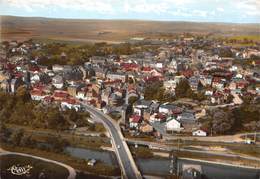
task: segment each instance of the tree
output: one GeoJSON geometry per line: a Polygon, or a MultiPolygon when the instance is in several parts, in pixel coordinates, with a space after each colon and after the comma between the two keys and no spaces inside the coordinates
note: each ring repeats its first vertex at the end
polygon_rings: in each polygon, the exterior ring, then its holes
{"type": "Polygon", "coordinates": [[[15,146],[19,146],[22,138],[24,134],[24,131],[21,129],[15,131],[11,134],[10,139],[11,144],[15,146]]]}
{"type": "Polygon", "coordinates": [[[56,152],[63,152],[65,147],[67,147],[69,144],[67,140],[63,139],[59,136],[51,136],[46,139],[46,143],[50,145],[52,150],[56,152]]]}
{"type": "Polygon", "coordinates": [[[46,118],[47,128],[52,129],[56,129],[58,130],[68,128],[69,125],[67,121],[63,119],[63,117],[60,112],[58,108],[49,108],[47,114],[46,118]]]}
{"type": "Polygon", "coordinates": [[[258,121],[252,121],[246,124],[244,124],[244,128],[249,131],[259,131],[260,129],[260,120],[258,121]]]}
{"type": "Polygon", "coordinates": [[[138,97],[136,96],[131,96],[130,98],[129,96],[128,102],[131,106],[132,105],[138,100],[138,97]]]}
{"type": "Polygon", "coordinates": [[[95,124],[94,130],[97,132],[104,132],[105,130],[104,126],[102,124],[96,123],[98,124],[95,124]]]}
{"type": "Polygon", "coordinates": [[[160,82],[155,82],[153,83],[152,83],[146,86],[144,92],[144,98],[147,100],[161,100],[161,96],[159,95],[164,94],[163,84],[160,82]]]}
{"type": "Polygon", "coordinates": [[[175,89],[175,96],[178,98],[182,98],[190,96],[192,93],[192,91],[189,84],[188,80],[184,79],[185,80],[181,80],[177,85],[175,89]]]}
{"type": "Polygon", "coordinates": [[[35,142],[32,138],[32,136],[27,135],[23,135],[20,141],[20,145],[22,146],[29,147],[35,144],[35,142]]]}
{"type": "Polygon", "coordinates": [[[25,87],[26,86],[22,86],[18,87],[18,88],[16,92],[16,96],[18,99],[19,100],[23,101],[24,102],[28,102],[30,99],[30,95],[28,91],[25,87]]]}
{"type": "Polygon", "coordinates": [[[235,120],[232,113],[228,110],[226,111],[221,109],[221,110],[214,111],[212,117],[212,128],[214,133],[219,134],[224,134],[228,132],[230,132],[234,124],[235,120]]]}
{"type": "Polygon", "coordinates": [[[7,140],[9,137],[11,133],[7,128],[5,124],[1,123],[0,124],[0,142],[7,142],[7,140]]]}

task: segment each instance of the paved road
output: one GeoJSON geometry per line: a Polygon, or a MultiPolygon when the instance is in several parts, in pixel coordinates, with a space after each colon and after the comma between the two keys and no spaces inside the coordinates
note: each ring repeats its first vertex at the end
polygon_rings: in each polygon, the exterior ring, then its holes
{"type": "Polygon", "coordinates": [[[179,148],[175,146],[169,146],[164,144],[160,144],[158,143],[145,141],[135,140],[127,139],[128,142],[134,144],[146,145],[150,147],[151,147],[168,151],[177,150],[179,150],[185,152],[199,153],[211,155],[214,155],[226,157],[236,157],[238,158],[251,160],[258,161],[260,162],[260,158],[251,156],[241,155],[227,153],[212,151],[199,150],[191,149],[179,148]]]}
{"type": "Polygon", "coordinates": [[[117,157],[122,170],[123,170],[124,175],[127,175],[123,177],[125,178],[132,179],[142,178],[142,177],[136,166],[132,156],[126,143],[123,138],[121,131],[118,125],[110,118],[103,113],[94,108],[87,105],[84,105],[85,109],[92,114],[92,116],[97,118],[101,120],[105,125],[105,127],[109,130],[111,137],[113,146],[114,146],[117,157]]]}
{"type": "Polygon", "coordinates": [[[2,155],[6,155],[10,154],[23,156],[28,157],[29,157],[40,160],[56,164],[57,165],[59,165],[67,169],[69,173],[69,177],[68,175],[67,179],[75,179],[76,177],[76,172],[74,168],[70,167],[70,166],[60,162],[44,158],[28,154],[13,152],[11,152],[0,149],[0,156],[2,155]]]}
{"type": "MultiPolygon", "coordinates": [[[[215,142],[232,143],[237,142],[243,143],[245,142],[245,138],[244,140],[243,137],[248,136],[254,136],[255,134],[256,133],[251,132],[253,133],[244,133],[232,135],[213,136],[202,137],[194,136],[180,136],[168,135],[164,137],[167,140],[175,140],[179,139],[186,140],[206,141],[215,142]]],[[[256,132],[257,137],[258,136],[260,136],[260,132],[256,132]]],[[[258,145],[258,142],[257,143],[258,145]]]]}

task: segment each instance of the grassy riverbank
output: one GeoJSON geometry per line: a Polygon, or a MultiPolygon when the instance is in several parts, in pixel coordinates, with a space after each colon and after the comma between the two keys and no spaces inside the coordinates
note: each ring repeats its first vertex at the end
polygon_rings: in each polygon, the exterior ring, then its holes
{"type": "Polygon", "coordinates": [[[69,165],[78,170],[87,172],[92,173],[98,175],[112,176],[116,176],[120,175],[120,169],[116,167],[107,165],[101,162],[97,162],[97,164],[93,167],[87,165],[87,161],[73,157],[70,156],[65,154],[49,152],[50,151],[43,151],[38,149],[34,149],[25,147],[19,147],[13,146],[6,144],[2,143],[1,146],[4,150],[15,152],[24,153],[33,155],[49,159],[58,161],[66,164],[69,165]]]}
{"type": "Polygon", "coordinates": [[[58,138],[66,140],[69,144],[70,146],[86,148],[95,149],[100,149],[101,147],[102,146],[107,147],[111,147],[110,140],[110,139],[103,135],[99,136],[88,136],[78,135],[62,131],[58,131],[47,129],[38,129],[36,130],[29,127],[23,127],[15,125],[6,125],[7,129],[11,130],[12,131],[20,129],[22,129],[25,135],[32,136],[33,139],[38,142],[42,142],[45,143],[48,138],[53,137],[58,137],[58,138]]]}
{"type": "MultiPolygon", "coordinates": [[[[173,154],[179,158],[187,158],[191,159],[207,161],[212,162],[217,162],[230,165],[236,165],[242,167],[249,167],[256,168],[254,167],[260,168],[260,162],[258,161],[253,160],[243,159],[239,157],[229,157],[217,155],[211,155],[204,153],[189,152],[177,151],[173,151],[173,154]]],[[[157,150],[154,150],[153,153],[154,156],[164,158],[168,158],[169,154],[171,153],[165,152],[161,152],[157,150]],[[167,155],[168,153],[168,156],[167,155]]]]}
{"type": "Polygon", "coordinates": [[[25,178],[31,179],[38,178],[40,173],[43,172],[47,178],[53,179],[58,178],[67,178],[68,174],[69,174],[67,169],[61,166],[51,163],[36,159],[28,157],[18,155],[8,154],[9,155],[0,156],[1,166],[0,164],[1,177],[7,179],[17,179],[21,176],[17,176],[11,173],[9,170],[11,166],[15,166],[20,165],[18,166],[23,167],[29,165],[32,167],[29,171],[28,177],[25,178]]]}

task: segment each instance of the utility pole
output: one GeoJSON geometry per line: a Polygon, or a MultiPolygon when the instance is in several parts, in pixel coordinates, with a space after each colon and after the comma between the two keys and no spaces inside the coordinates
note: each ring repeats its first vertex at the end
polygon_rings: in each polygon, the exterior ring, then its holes
{"type": "Polygon", "coordinates": [[[178,152],[180,148],[180,146],[179,137],[178,139],[178,152]]]}

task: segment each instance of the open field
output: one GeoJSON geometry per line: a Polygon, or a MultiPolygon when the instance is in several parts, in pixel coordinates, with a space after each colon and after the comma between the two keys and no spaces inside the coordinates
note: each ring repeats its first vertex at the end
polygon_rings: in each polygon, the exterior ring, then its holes
{"type": "Polygon", "coordinates": [[[235,35],[239,36],[248,34],[257,36],[259,33],[259,24],[238,24],[216,23],[206,23],[184,22],[156,21],[128,20],[90,20],[68,19],[53,19],[34,17],[36,18],[27,17],[1,16],[1,25],[2,29],[1,34],[3,40],[26,40],[31,38],[36,39],[67,40],[65,41],[94,42],[98,42],[105,41],[111,43],[115,43],[122,42],[134,37],[155,38],[165,37],[170,38],[174,38],[174,34],[183,33],[209,34],[210,33],[222,35],[224,34],[232,36],[235,35]]]}
{"type": "Polygon", "coordinates": [[[47,178],[53,179],[58,178],[62,179],[63,178],[67,178],[68,174],[68,170],[64,168],[55,164],[35,159],[28,157],[10,154],[7,155],[0,156],[0,160],[1,164],[0,166],[1,172],[1,177],[7,179],[12,179],[21,178],[21,176],[18,176],[14,175],[8,170],[11,166],[20,164],[19,165],[22,167],[27,165],[31,165],[33,167],[29,172],[30,177],[27,178],[38,178],[39,174],[43,171],[47,176],[47,178]]]}
{"type": "Polygon", "coordinates": [[[234,36],[233,36],[228,39],[237,40],[243,40],[248,39],[246,40],[260,41],[260,33],[257,35],[248,35],[234,36]]]}

